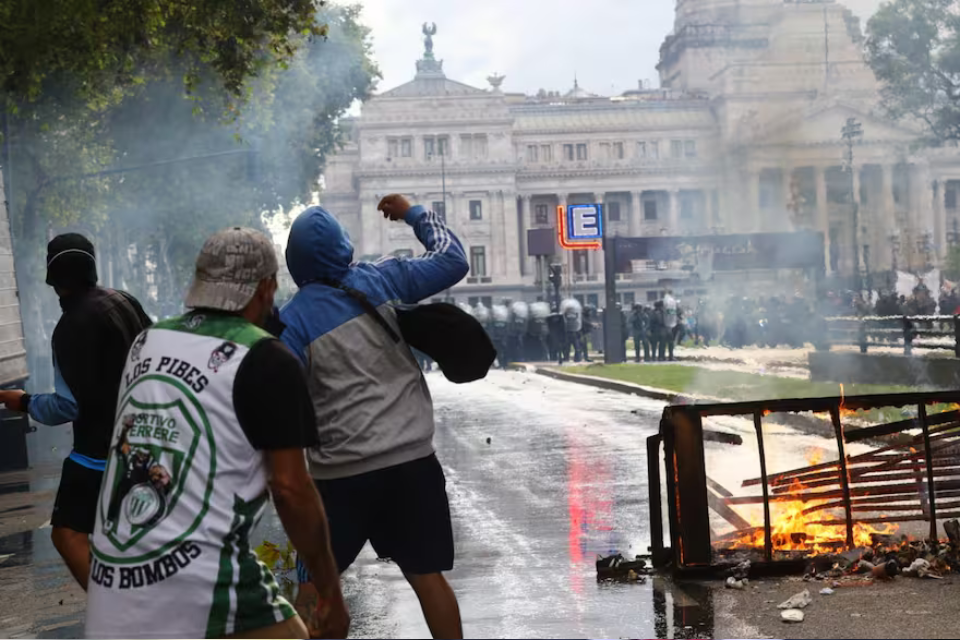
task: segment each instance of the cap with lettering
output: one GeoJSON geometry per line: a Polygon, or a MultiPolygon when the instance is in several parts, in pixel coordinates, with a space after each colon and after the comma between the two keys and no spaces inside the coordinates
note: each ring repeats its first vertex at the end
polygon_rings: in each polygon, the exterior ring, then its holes
{"type": "Polygon", "coordinates": [[[185,304],[187,308],[213,309],[234,312],[243,310],[255,295],[259,282],[277,274],[278,265],[274,247],[269,237],[258,231],[248,228],[234,227],[216,233],[206,241],[197,259],[194,279],[186,297],[185,304]]]}

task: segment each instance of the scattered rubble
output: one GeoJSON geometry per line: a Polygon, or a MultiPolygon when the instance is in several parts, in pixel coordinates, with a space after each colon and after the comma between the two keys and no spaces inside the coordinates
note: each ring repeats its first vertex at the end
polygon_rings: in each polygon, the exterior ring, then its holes
{"type": "Polygon", "coordinates": [[[805,620],[805,615],[803,611],[798,609],[789,609],[781,612],[781,620],[785,623],[801,623],[805,620]]]}
{"type": "Polygon", "coordinates": [[[836,591],[834,589],[827,587],[829,588],[824,588],[819,591],[820,595],[829,596],[829,595],[833,595],[836,591]]]}
{"type": "Polygon", "coordinates": [[[634,560],[627,560],[618,553],[610,556],[604,557],[598,555],[596,560],[597,580],[602,581],[634,582],[645,583],[647,575],[652,574],[652,569],[647,566],[646,559],[642,556],[636,556],[634,560]]]}
{"type": "Polygon", "coordinates": [[[810,591],[805,589],[804,591],[796,594],[784,602],[778,605],[778,609],[802,609],[811,604],[812,598],[810,591]]]}
{"type": "Polygon", "coordinates": [[[728,577],[726,581],[725,585],[727,589],[744,590],[746,586],[744,580],[738,580],[733,577],[728,577]]]}

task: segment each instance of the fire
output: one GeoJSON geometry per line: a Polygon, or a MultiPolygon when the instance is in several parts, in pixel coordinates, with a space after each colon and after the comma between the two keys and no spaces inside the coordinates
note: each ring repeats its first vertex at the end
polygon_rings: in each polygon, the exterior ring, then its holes
{"type": "MultiPolygon", "coordinates": [[[[826,500],[797,500],[770,502],[771,531],[774,550],[803,551],[815,554],[832,553],[846,545],[846,524],[842,507],[838,509],[811,510],[817,506],[826,504],[826,500]]],[[[743,516],[755,529],[744,534],[733,543],[734,548],[746,547],[763,549],[765,545],[764,521],[762,513],[751,512],[743,516]]],[[[872,546],[872,535],[893,535],[900,528],[894,524],[886,524],[881,528],[854,522],[854,547],[872,546]]],[[[823,458],[823,451],[818,448],[811,448],[807,456],[810,465],[819,464],[823,458]]],[[[788,495],[800,495],[809,489],[797,479],[791,482],[788,495]]]]}

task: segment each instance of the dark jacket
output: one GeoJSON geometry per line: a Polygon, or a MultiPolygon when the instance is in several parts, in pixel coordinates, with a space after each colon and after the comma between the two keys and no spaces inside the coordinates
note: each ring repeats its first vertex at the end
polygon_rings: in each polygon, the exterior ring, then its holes
{"type": "Polygon", "coordinates": [[[151,322],[136,299],[126,293],[104,288],[95,287],[61,299],[62,315],[53,334],[52,343],[55,363],[77,404],[78,416],[73,420],[74,452],[100,460],[106,459],[113,430],[120,382],[130,347],[141,332],[150,326],[151,322]]]}

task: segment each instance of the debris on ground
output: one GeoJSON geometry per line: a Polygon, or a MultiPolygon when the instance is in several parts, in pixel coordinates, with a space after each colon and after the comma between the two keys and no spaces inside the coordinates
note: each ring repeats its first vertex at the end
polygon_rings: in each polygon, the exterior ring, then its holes
{"type": "Polygon", "coordinates": [[[493,440],[489,437],[487,437],[486,440],[486,444],[490,445],[492,441],[493,440]]]}
{"type": "Polygon", "coordinates": [[[812,598],[810,591],[805,589],[804,591],[796,594],[784,602],[778,605],[778,609],[802,609],[811,604],[812,598]]]}
{"type": "Polygon", "coordinates": [[[606,557],[598,555],[596,561],[597,581],[637,582],[642,583],[646,581],[645,576],[651,574],[652,570],[647,564],[646,559],[642,556],[636,556],[634,560],[626,560],[622,554],[617,553],[606,557]]]}
{"type": "Polygon", "coordinates": [[[918,558],[911,564],[909,568],[905,569],[903,574],[919,578],[942,579],[942,576],[937,574],[930,562],[922,558],[918,558]]]}
{"type": "Polygon", "coordinates": [[[740,563],[730,570],[730,575],[737,580],[743,580],[749,577],[751,566],[751,562],[748,560],[740,563]]]}
{"type": "Polygon", "coordinates": [[[803,611],[799,609],[789,609],[781,612],[781,620],[785,623],[801,623],[804,621],[805,615],[803,611]]]}
{"type": "Polygon", "coordinates": [[[827,587],[829,588],[824,588],[819,591],[820,595],[829,596],[829,595],[833,595],[836,591],[834,589],[827,587]]]}
{"type": "Polygon", "coordinates": [[[726,581],[725,585],[727,589],[741,590],[745,590],[745,581],[737,579],[733,577],[728,577],[726,581]]]}

